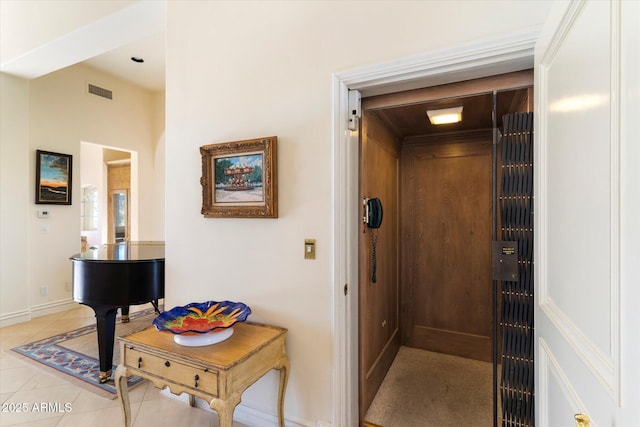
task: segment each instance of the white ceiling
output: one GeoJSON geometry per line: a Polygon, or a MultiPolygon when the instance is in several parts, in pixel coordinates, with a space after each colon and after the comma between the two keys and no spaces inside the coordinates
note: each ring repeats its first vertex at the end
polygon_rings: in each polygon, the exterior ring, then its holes
{"type": "Polygon", "coordinates": [[[28,79],[35,78],[77,63],[85,63],[153,91],[165,90],[165,1],[107,1],[101,0],[89,2],[71,1],[24,1],[2,0],[0,4],[0,71],[28,79]],[[146,62],[139,64],[130,60],[132,56],[142,57],[146,62]]]}
{"type": "Polygon", "coordinates": [[[82,62],[97,68],[150,90],[157,91],[163,91],[165,87],[165,31],[115,49],[82,62]],[[131,60],[133,56],[143,58],[145,63],[137,63],[131,60]]]}

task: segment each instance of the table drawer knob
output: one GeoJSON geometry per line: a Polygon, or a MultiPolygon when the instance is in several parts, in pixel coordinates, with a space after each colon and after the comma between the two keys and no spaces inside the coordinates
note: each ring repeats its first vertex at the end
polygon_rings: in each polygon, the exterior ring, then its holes
{"type": "Polygon", "coordinates": [[[166,367],[170,367],[171,364],[170,361],[165,361],[165,363],[164,363],[166,367]]]}
{"type": "Polygon", "coordinates": [[[138,360],[138,369],[141,369],[142,359],[142,357],[139,357],[138,360]]]}
{"type": "Polygon", "coordinates": [[[199,375],[196,374],[195,377],[195,388],[198,388],[199,375]]]}

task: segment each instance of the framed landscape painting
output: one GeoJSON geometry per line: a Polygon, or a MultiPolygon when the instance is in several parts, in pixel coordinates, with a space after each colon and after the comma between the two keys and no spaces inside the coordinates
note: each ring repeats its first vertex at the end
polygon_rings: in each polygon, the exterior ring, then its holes
{"type": "Polygon", "coordinates": [[[202,176],[201,180],[203,200],[201,213],[207,217],[277,218],[277,166],[276,153],[277,137],[273,136],[248,140],[208,145],[200,147],[202,159],[202,176]]]}
{"type": "Polygon", "coordinates": [[[50,204],[71,205],[72,165],[72,155],[36,150],[36,177],[35,200],[35,204],[50,204]]]}

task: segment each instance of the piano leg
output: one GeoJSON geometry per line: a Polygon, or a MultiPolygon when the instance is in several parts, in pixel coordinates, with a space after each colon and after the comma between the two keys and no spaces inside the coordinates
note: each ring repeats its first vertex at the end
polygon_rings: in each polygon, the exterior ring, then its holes
{"type": "Polygon", "coordinates": [[[156,314],[160,314],[159,307],[159,300],[152,300],[151,303],[153,306],[156,314]]]}
{"type": "Polygon", "coordinates": [[[100,370],[99,377],[100,383],[105,383],[109,381],[112,373],[115,332],[116,307],[93,307],[96,317],[99,353],[100,370]]]}
{"type": "Polygon", "coordinates": [[[130,319],[129,318],[129,306],[124,306],[122,307],[121,308],[121,323],[128,323],[130,319]]]}

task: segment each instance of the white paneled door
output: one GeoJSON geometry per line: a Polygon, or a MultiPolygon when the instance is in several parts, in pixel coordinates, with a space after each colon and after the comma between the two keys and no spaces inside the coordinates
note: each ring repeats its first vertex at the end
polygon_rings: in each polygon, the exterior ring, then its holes
{"type": "Polygon", "coordinates": [[[536,346],[536,426],[575,426],[577,413],[592,426],[640,426],[640,325],[638,313],[640,300],[640,255],[638,251],[640,207],[640,154],[636,129],[640,122],[640,112],[638,106],[640,1],[579,1],[559,4],[553,10],[536,46],[535,208],[536,346]]]}

